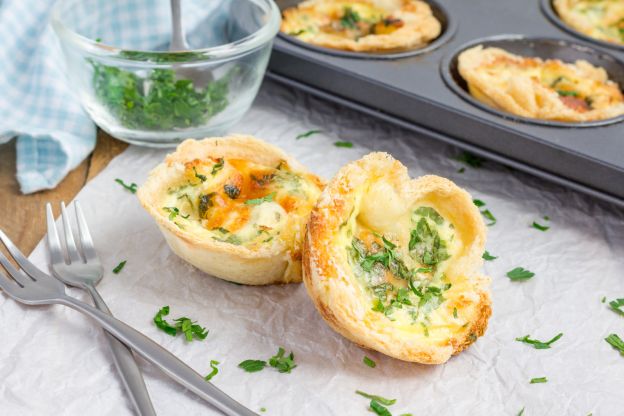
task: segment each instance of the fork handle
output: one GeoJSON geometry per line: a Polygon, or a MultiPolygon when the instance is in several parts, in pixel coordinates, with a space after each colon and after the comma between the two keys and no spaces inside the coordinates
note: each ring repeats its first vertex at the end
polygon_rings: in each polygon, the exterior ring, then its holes
{"type": "MultiPolygon", "coordinates": [[[[145,385],[143,377],[136,362],[131,350],[122,343],[110,333],[105,331],[104,333],[113,356],[114,363],[121,377],[124,386],[138,415],[143,416],[157,416],[145,385]]],[[[112,315],[109,309],[102,298],[93,285],[86,285],[86,289],[93,299],[96,308],[109,315],[112,315]]]]}
{"type": "Polygon", "coordinates": [[[106,330],[145,359],[161,369],[167,375],[181,385],[187,388],[219,410],[225,415],[230,416],[258,416],[258,415],[237,402],[213,385],[171,353],[149,338],[121,321],[89,305],[66,295],[56,300],[56,302],[72,308],[92,318],[106,330]]]}

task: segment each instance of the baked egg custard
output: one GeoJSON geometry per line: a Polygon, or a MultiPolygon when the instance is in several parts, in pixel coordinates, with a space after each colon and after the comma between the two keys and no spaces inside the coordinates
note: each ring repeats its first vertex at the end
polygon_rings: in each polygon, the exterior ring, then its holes
{"type": "Polygon", "coordinates": [[[284,10],[281,31],[302,41],[319,46],[336,49],[360,52],[393,51],[422,47],[440,35],[442,25],[434,16],[429,5],[421,0],[358,0],[354,1],[334,0],[307,0],[294,7],[284,10]]]}
{"type": "Polygon", "coordinates": [[[617,44],[624,45],[624,1],[620,0],[554,0],[553,5],[560,18],[567,24],[579,32],[593,38],[600,40],[617,44]]]}
{"type": "Polygon", "coordinates": [[[458,69],[461,76],[467,83],[470,94],[478,100],[494,108],[525,117],[556,121],[581,122],[609,119],[624,114],[624,98],[618,84],[610,80],[604,68],[597,67],[584,60],[568,63],[553,59],[543,60],[539,58],[518,56],[499,48],[491,47],[484,48],[480,45],[462,52],[458,59],[458,69]]]}
{"type": "Polygon", "coordinates": [[[322,181],[276,147],[249,136],[232,136],[228,137],[185,141],[157,167],[151,172],[147,181],[139,190],[138,195],[143,206],[153,216],[171,248],[176,254],[203,271],[226,280],[247,284],[263,284],[297,282],[301,280],[301,251],[302,239],[309,214],[323,186],[322,181]]]}
{"type": "Polygon", "coordinates": [[[344,167],[324,190],[311,214],[304,246],[304,283],[319,312],[332,328],[357,344],[403,360],[429,364],[445,363],[452,355],[463,350],[484,333],[490,313],[489,278],[480,273],[485,242],[485,226],[478,210],[467,193],[448,180],[437,176],[425,176],[411,181],[405,167],[386,153],[372,153],[344,167]]]}

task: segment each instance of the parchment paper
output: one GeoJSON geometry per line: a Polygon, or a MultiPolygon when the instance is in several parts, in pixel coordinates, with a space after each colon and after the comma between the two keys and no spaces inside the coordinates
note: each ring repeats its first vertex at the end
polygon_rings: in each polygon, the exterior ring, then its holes
{"type": "MultiPolygon", "coordinates": [[[[250,112],[233,131],[253,134],[285,149],[318,174],[329,179],[340,166],[373,150],[388,151],[409,167],[412,177],[430,173],[449,177],[485,203],[499,221],[489,229],[487,249],[499,259],[485,264],[486,272],[492,276],[493,314],[484,338],[445,365],[427,366],[403,362],[361,349],[332,331],[317,314],[302,285],[258,287],[237,286],[201,273],[172,254],[151,218],[143,211],[136,198],[113,181],[117,178],[142,184],[148,171],[161,161],[167,152],[130,147],[78,194],[107,274],[98,288],[116,316],[163,345],[202,374],[209,374],[211,358],[221,362],[214,384],[255,411],[265,406],[267,415],[368,415],[368,400],[354,394],[355,389],[398,399],[390,409],[394,415],[410,412],[414,415],[515,415],[525,406],[525,415],[624,415],[624,358],[603,340],[612,331],[624,337],[624,319],[608,309],[600,298],[624,297],[624,212],[587,197],[489,162],[479,169],[469,167],[459,174],[458,150],[345,109],[267,82],[250,112]],[[156,328],[151,319],[163,305],[171,306],[171,317],[189,316],[211,330],[205,341],[188,343],[181,337],[173,338],[156,328]],[[281,346],[294,353],[298,367],[289,375],[269,369],[251,375],[236,367],[244,359],[268,359],[281,346]],[[549,350],[537,350],[513,339],[528,334],[545,341],[561,331],[565,335],[549,350]],[[504,273],[519,265],[537,273],[529,282],[511,282],[504,273]],[[529,226],[546,214],[551,218],[549,231],[543,233],[529,226]],[[295,141],[296,135],[311,129],[322,129],[324,133],[295,141]],[[353,149],[332,146],[337,139],[353,141],[353,149]],[[110,272],[122,259],[128,262],[118,276],[110,272]],[[362,363],[365,354],[377,361],[375,370],[362,363]],[[528,384],[531,378],[547,376],[547,384],[528,384]]],[[[80,314],[62,306],[27,308],[0,294],[0,415],[132,415],[100,329],[80,314]]],[[[156,368],[141,361],[148,388],[159,415],[213,415],[215,410],[161,374],[156,368]]],[[[40,243],[30,258],[43,268],[47,268],[46,246],[40,243]]],[[[78,289],[69,293],[83,297],[78,289]]]]}

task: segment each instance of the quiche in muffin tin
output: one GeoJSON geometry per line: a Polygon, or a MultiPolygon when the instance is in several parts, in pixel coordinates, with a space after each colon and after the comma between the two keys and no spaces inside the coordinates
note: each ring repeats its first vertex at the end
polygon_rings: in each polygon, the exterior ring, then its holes
{"type": "Polygon", "coordinates": [[[598,40],[624,45],[624,1],[620,0],[553,0],[553,6],[562,21],[574,29],[583,34],[598,40]]]}

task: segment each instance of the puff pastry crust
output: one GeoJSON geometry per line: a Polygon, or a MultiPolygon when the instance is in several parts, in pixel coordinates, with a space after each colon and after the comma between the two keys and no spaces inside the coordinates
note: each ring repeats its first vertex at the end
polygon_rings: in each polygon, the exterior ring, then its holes
{"type": "Polygon", "coordinates": [[[448,180],[437,176],[424,176],[411,181],[405,166],[385,153],[372,153],[343,167],[325,188],[311,214],[304,246],[304,283],[320,314],[333,329],[357,344],[402,360],[430,364],[440,364],[466,348],[485,332],[491,309],[489,278],[480,273],[486,236],[484,223],[469,194],[448,180]]]}
{"type": "Polygon", "coordinates": [[[296,282],[301,281],[301,246],[309,213],[322,189],[324,183],[295,160],[276,147],[250,136],[235,135],[227,137],[185,141],[159,165],[151,171],[147,180],[138,191],[139,201],[156,222],[173,252],[202,271],[217,277],[234,282],[253,285],[296,282]]]}
{"type": "Polygon", "coordinates": [[[559,60],[543,60],[539,58],[518,56],[499,48],[491,47],[485,48],[480,45],[462,52],[459,57],[459,72],[468,85],[470,94],[482,102],[494,108],[524,117],[558,121],[579,122],[608,119],[624,114],[624,98],[619,86],[609,79],[606,71],[583,60],[579,60],[574,63],[565,63],[559,60]]]}
{"type": "Polygon", "coordinates": [[[395,51],[423,47],[440,35],[441,25],[432,13],[431,7],[425,2],[418,0],[308,0],[283,12],[281,31],[302,41],[328,48],[360,52],[372,52],[395,51]]]}
{"type": "Polygon", "coordinates": [[[621,0],[554,0],[553,5],[561,20],[579,32],[596,39],[617,44],[624,45],[624,2],[621,0]]]}

